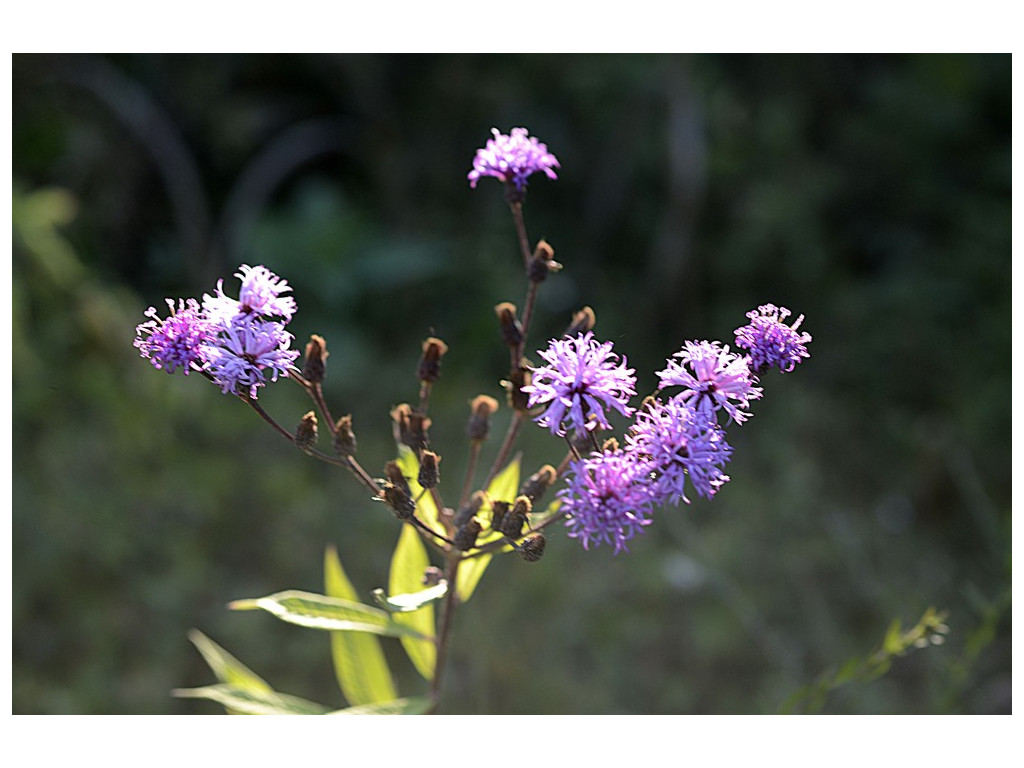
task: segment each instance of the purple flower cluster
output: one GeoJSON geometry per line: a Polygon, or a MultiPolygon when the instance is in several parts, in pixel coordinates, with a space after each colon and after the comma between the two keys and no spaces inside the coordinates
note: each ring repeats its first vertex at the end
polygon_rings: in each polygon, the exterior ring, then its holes
{"type": "Polygon", "coordinates": [[[134,345],[155,367],[173,373],[180,367],[186,375],[191,371],[202,372],[218,385],[224,393],[244,395],[256,400],[258,388],[287,375],[299,353],[289,347],[294,337],[284,328],[297,309],[294,299],[283,294],[291,290],[287,283],[265,267],[242,265],[236,275],[242,282],[238,300],[227,296],[223,290],[223,281],[219,281],[214,295],[206,294],[201,305],[194,299],[179,300],[177,310],[172,300],[167,300],[171,315],[162,320],[152,306],[145,314],[150,320],[137,326],[134,345]]]}
{"type": "MultiPolygon", "coordinates": [[[[660,389],[679,388],[670,398],[648,398],[637,412],[626,434],[624,447],[593,453],[570,462],[566,486],[558,494],[570,536],[581,540],[583,546],[609,544],[616,553],[628,549],[627,543],[650,523],[653,508],[669,503],[689,502],[687,488],[710,500],[730,478],[724,471],[733,451],[725,438],[725,427],[732,423],[741,424],[750,416],[750,403],[763,397],[756,372],[772,366],[788,371],[808,355],[805,345],[811,336],[795,332],[802,316],[791,327],[781,323],[790,312],[766,304],[748,315],[752,323],[736,331],[737,346],[750,352],[744,356],[717,342],[688,340],[666,363],[666,369],[659,371],[660,389]]],[[[563,435],[569,426],[580,432],[609,428],[604,409],[610,407],[627,417],[635,412],[628,403],[635,390],[634,371],[617,362],[611,343],[600,344],[588,333],[575,338],[554,339],[540,354],[548,364],[533,369],[533,386],[523,388],[529,395],[529,407],[546,406],[534,419],[554,434],[563,435]]]]}
{"type": "Polygon", "coordinates": [[[496,127],[492,129],[493,138],[488,140],[484,148],[478,149],[473,161],[473,169],[468,175],[471,187],[475,188],[478,181],[485,176],[491,176],[507,184],[514,185],[518,192],[523,192],[527,185],[527,178],[534,173],[543,172],[552,180],[558,179],[554,169],[560,167],[556,157],[548,151],[546,145],[529,136],[526,128],[519,127],[511,129],[511,135],[501,134],[496,127]]]}

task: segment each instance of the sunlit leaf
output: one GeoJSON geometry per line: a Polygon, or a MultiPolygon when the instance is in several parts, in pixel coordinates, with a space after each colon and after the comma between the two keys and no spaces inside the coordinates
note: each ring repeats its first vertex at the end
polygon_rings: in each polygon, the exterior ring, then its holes
{"type": "Polygon", "coordinates": [[[228,607],[234,610],[264,610],[289,623],[322,630],[367,632],[379,635],[407,638],[430,638],[427,633],[420,632],[411,626],[392,620],[391,615],[384,611],[351,601],[301,591],[291,590],[260,598],[234,601],[228,607]]]}
{"type": "Polygon", "coordinates": [[[196,647],[219,681],[241,689],[258,692],[272,692],[271,686],[217,644],[211,640],[200,631],[193,629],[188,634],[188,638],[196,647]]]}
{"type": "Polygon", "coordinates": [[[431,529],[443,535],[445,531],[439,519],[438,509],[433,497],[429,492],[425,492],[418,482],[420,465],[415,453],[407,445],[399,444],[399,455],[396,461],[403,475],[408,482],[413,499],[416,500],[416,516],[431,529]]]}
{"type": "MultiPolygon", "coordinates": [[[[404,524],[391,562],[388,590],[392,594],[410,593],[422,589],[424,573],[430,564],[425,547],[413,526],[404,524]]],[[[427,681],[433,678],[436,662],[436,646],[432,639],[422,640],[411,637],[402,637],[402,644],[416,669],[427,681]]],[[[380,611],[397,625],[406,628],[410,635],[433,636],[435,624],[433,604],[427,604],[422,609],[409,613],[399,613],[392,615],[380,611]]]]}
{"type": "MultiPolygon", "coordinates": [[[[397,693],[379,639],[372,634],[360,632],[332,632],[330,637],[333,663],[337,680],[345,698],[351,705],[364,705],[395,700],[397,693]]],[[[335,547],[328,547],[325,553],[325,591],[328,597],[337,598],[355,602],[359,597],[344,571],[335,547]]]]}
{"type": "Polygon", "coordinates": [[[211,700],[221,704],[232,711],[252,715],[317,715],[326,714],[329,710],[321,705],[294,696],[268,691],[256,691],[227,684],[220,684],[201,688],[187,689],[179,689],[172,691],[173,695],[183,698],[201,698],[211,700]]]}
{"type": "MultiPolygon", "coordinates": [[[[518,493],[520,474],[520,458],[518,456],[496,475],[486,489],[489,501],[483,505],[478,514],[489,530],[492,513],[490,500],[513,501],[518,493]]],[[[456,578],[456,588],[458,597],[461,602],[468,601],[493,557],[493,553],[487,553],[464,560],[460,565],[456,578]]],[[[500,534],[492,531],[478,539],[478,546],[483,546],[503,538],[500,534]]],[[[501,551],[508,551],[512,547],[504,547],[501,551]]]]}
{"type": "Polygon", "coordinates": [[[411,697],[375,704],[355,707],[329,712],[330,715],[416,715],[423,714],[429,711],[431,704],[429,699],[422,697],[411,697]]]}
{"type": "Polygon", "coordinates": [[[373,597],[381,608],[391,613],[405,613],[418,610],[427,604],[437,601],[447,593],[448,585],[444,579],[440,583],[417,592],[388,596],[383,589],[378,588],[373,591],[373,597]]]}

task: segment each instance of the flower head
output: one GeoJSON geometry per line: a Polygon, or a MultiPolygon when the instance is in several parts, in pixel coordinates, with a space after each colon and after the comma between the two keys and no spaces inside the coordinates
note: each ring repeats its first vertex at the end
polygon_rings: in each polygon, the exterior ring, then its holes
{"type": "Polygon", "coordinates": [[[511,129],[511,135],[500,134],[497,128],[492,128],[493,138],[488,140],[484,148],[478,149],[473,161],[473,169],[468,175],[471,187],[475,187],[480,178],[484,176],[492,176],[505,183],[513,185],[519,193],[523,192],[527,184],[527,177],[536,172],[543,172],[551,179],[558,179],[554,169],[559,167],[559,162],[553,154],[549,153],[545,144],[533,137],[529,137],[527,129],[519,127],[511,129]]]}
{"type": "Polygon", "coordinates": [[[545,405],[545,410],[535,419],[540,425],[548,428],[554,434],[563,435],[567,425],[580,431],[593,430],[597,425],[610,430],[604,408],[613,408],[626,417],[630,416],[634,410],[628,405],[629,398],[635,394],[634,370],[626,367],[626,360],[612,352],[613,342],[600,343],[594,340],[591,331],[576,337],[551,340],[547,349],[538,352],[549,364],[532,369],[532,383],[521,390],[529,395],[528,406],[545,405]]]}
{"type": "Polygon", "coordinates": [[[254,316],[242,315],[236,317],[230,324],[222,328],[216,342],[206,345],[203,349],[205,368],[225,394],[245,394],[254,399],[258,388],[265,385],[268,375],[271,381],[276,381],[279,375],[286,376],[299,352],[288,348],[293,336],[285,330],[283,323],[265,320],[254,316]]]}
{"type": "Polygon", "coordinates": [[[589,549],[590,545],[610,544],[615,553],[627,549],[626,543],[643,530],[649,523],[653,502],[645,464],[637,461],[632,454],[617,450],[609,453],[594,453],[590,457],[571,462],[566,486],[559,491],[558,496],[562,503],[560,509],[569,516],[566,523],[569,537],[580,539],[584,548],[589,549]]]}
{"type": "Polygon", "coordinates": [[[280,278],[264,266],[241,265],[235,276],[242,280],[238,301],[224,294],[223,287],[223,280],[218,281],[215,295],[205,294],[203,302],[204,310],[212,321],[227,324],[237,315],[252,315],[264,317],[280,317],[287,323],[296,311],[296,303],[293,297],[280,295],[292,290],[286,281],[280,278]]]}
{"type": "Polygon", "coordinates": [[[656,503],[689,501],[685,494],[685,485],[687,477],[699,495],[709,498],[730,478],[721,471],[731,457],[731,448],[725,441],[724,431],[713,418],[697,410],[679,395],[664,403],[657,401],[639,411],[634,425],[627,436],[627,451],[648,462],[654,476],[653,487],[656,503]]]}
{"type": "Polygon", "coordinates": [[[196,299],[179,299],[177,311],[173,300],[165,299],[171,313],[164,319],[159,318],[155,307],[150,307],[144,314],[151,319],[137,326],[134,346],[139,349],[142,357],[149,359],[156,368],[173,373],[180,367],[186,376],[191,370],[200,370],[202,361],[201,350],[215,336],[216,330],[207,319],[196,299]]]}
{"type": "Polygon", "coordinates": [[[788,309],[770,304],[765,304],[746,314],[751,323],[735,330],[736,347],[748,350],[751,369],[758,373],[773,366],[784,372],[790,372],[805,358],[810,357],[805,345],[813,339],[809,333],[796,331],[805,317],[801,314],[791,326],[782,322],[792,313],[788,309]]]}
{"type": "Polygon", "coordinates": [[[677,396],[683,401],[690,402],[696,410],[710,416],[714,411],[723,410],[737,423],[741,423],[750,416],[744,409],[749,408],[749,401],[760,398],[763,390],[755,385],[756,379],[751,372],[746,358],[729,351],[728,346],[722,346],[719,342],[699,341],[687,341],[682,349],[673,355],[681,360],[668,360],[666,369],[658,372],[661,382],[659,387],[680,386],[685,390],[677,396]]]}

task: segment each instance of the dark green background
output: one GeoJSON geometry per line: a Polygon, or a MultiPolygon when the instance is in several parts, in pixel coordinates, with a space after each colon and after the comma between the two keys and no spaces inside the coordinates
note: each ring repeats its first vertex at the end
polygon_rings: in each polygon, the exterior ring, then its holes
{"type": "MultiPolygon", "coordinates": [[[[340,707],[325,636],[259,614],[227,612],[227,601],[292,588],[319,590],[324,546],[333,542],[363,595],[384,584],[398,523],[343,473],[307,459],[201,377],[165,376],[137,357],[130,343],[144,308],[169,296],[200,296],[243,263],[263,263],[290,280],[300,309],[291,327],[300,340],[320,332],[331,347],[327,393],[336,413],[353,412],[363,463],[375,474],[392,454],[388,409],[414,397],[420,340],[437,333],[452,347],[432,402],[434,442],[453,495],[462,478],[466,402],[479,392],[499,396],[508,356],[498,343],[493,304],[523,299],[521,263],[500,185],[488,179],[471,191],[465,177],[492,127],[528,126],[562,161],[557,183],[536,177],[525,207],[530,236],[548,238],[565,270],[544,284],[532,339],[539,346],[584,303],[596,309],[599,337],[614,341],[650,392],[664,360],[688,338],[730,340],[746,311],[768,300],[805,314],[813,357],[791,376],[767,376],[751,422],[731,430],[733,479],[714,500],[663,510],[629,554],[583,550],[556,529],[539,564],[499,559],[457,618],[443,711],[467,713],[769,713],[823,672],[877,647],[894,617],[912,625],[929,605],[950,611],[947,643],[910,653],[871,684],[850,684],[829,696],[823,711],[837,713],[992,713],[1010,711],[1011,56],[726,56],[14,55],[13,60],[14,259],[13,264],[13,710],[17,713],[184,713],[220,711],[214,704],[173,699],[168,691],[213,681],[185,634],[197,626],[283,691],[340,707]]],[[[298,388],[283,381],[260,400],[287,425],[309,409],[298,388]]],[[[527,472],[562,457],[559,441],[533,426],[522,440],[527,472]]],[[[404,694],[424,690],[396,645],[387,645],[404,694]]]]}

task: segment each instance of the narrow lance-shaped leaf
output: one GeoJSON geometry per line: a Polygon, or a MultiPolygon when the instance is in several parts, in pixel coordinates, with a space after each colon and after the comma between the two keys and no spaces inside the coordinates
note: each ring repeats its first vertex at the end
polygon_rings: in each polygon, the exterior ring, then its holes
{"type": "Polygon", "coordinates": [[[173,695],[183,698],[201,698],[218,702],[231,711],[253,715],[315,715],[326,714],[329,710],[322,705],[293,696],[272,691],[257,691],[226,684],[220,684],[201,688],[173,690],[173,695]]]}
{"type": "Polygon", "coordinates": [[[199,651],[219,681],[240,689],[258,692],[272,692],[272,687],[225,650],[198,630],[193,629],[188,634],[189,639],[199,651]]]}
{"type": "Polygon", "coordinates": [[[291,590],[260,598],[235,601],[228,606],[234,610],[264,610],[287,622],[301,626],[330,631],[356,631],[394,637],[428,639],[431,636],[412,627],[394,620],[384,611],[351,601],[301,591],[291,590]]]}
{"type": "MultiPolygon", "coordinates": [[[[333,664],[340,689],[348,702],[353,705],[364,705],[395,700],[397,693],[379,639],[371,634],[360,632],[332,632],[330,638],[333,664]]],[[[358,596],[343,568],[335,548],[329,546],[325,553],[324,569],[325,573],[325,591],[328,597],[337,598],[355,602],[358,596]]]]}
{"type": "MultiPolygon", "coordinates": [[[[389,579],[389,593],[394,594],[410,593],[422,588],[423,577],[429,563],[426,550],[415,528],[410,525],[403,525],[399,539],[392,558],[389,579]]],[[[432,639],[422,640],[411,637],[402,637],[402,644],[415,668],[427,680],[433,680],[436,662],[436,645],[432,639]]],[[[422,609],[409,613],[394,613],[392,621],[408,630],[411,635],[429,636],[434,634],[435,621],[433,604],[427,604],[422,609]]]]}
{"type": "Polygon", "coordinates": [[[375,589],[372,594],[379,606],[390,613],[406,613],[418,610],[428,604],[436,601],[443,597],[448,591],[448,582],[442,579],[440,583],[417,592],[388,596],[382,588],[375,589]]]}
{"type": "Polygon", "coordinates": [[[431,709],[431,700],[424,697],[410,697],[382,703],[348,708],[327,713],[331,715],[415,715],[424,714],[431,709]]]}

